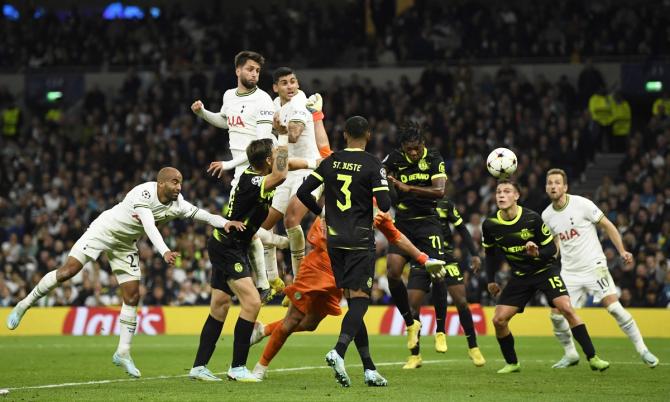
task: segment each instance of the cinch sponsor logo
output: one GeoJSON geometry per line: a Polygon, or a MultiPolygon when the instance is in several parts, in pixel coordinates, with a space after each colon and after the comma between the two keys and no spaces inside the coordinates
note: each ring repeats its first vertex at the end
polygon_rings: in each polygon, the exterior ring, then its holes
{"type": "MultiPolygon", "coordinates": [[[[102,307],[73,307],[69,311],[63,324],[62,334],[67,335],[118,335],[120,332],[119,316],[120,310],[102,307]]],[[[141,333],[150,335],[165,334],[165,318],[161,307],[143,307],[138,312],[136,333],[141,333]]]]}
{"type": "Polygon", "coordinates": [[[260,110],[259,114],[260,114],[261,117],[274,117],[275,112],[273,111],[264,110],[260,110]]]}
{"type": "MultiPolygon", "coordinates": [[[[389,306],[383,316],[380,325],[380,334],[397,335],[403,335],[405,332],[405,325],[404,320],[395,306],[389,306]]],[[[420,320],[422,324],[421,335],[426,336],[434,334],[436,326],[436,319],[433,307],[422,307],[420,313],[420,320]]],[[[487,330],[485,313],[481,306],[477,304],[469,305],[471,311],[476,333],[480,335],[485,335],[487,330]]],[[[463,333],[459,317],[457,312],[448,310],[445,325],[445,330],[447,335],[459,335],[463,333]]]]}

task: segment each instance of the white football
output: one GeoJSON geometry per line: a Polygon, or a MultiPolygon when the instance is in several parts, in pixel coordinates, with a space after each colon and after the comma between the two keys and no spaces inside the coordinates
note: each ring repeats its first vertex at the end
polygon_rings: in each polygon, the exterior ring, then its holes
{"type": "Polygon", "coordinates": [[[510,177],[517,169],[517,158],[514,152],[506,148],[497,148],[488,155],[486,165],[489,172],[494,177],[502,179],[510,177]]]}

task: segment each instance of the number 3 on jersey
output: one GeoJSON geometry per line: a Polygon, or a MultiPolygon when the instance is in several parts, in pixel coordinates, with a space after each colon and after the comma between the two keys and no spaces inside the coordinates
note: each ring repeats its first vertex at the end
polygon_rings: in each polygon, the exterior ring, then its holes
{"type": "Polygon", "coordinates": [[[344,174],[337,174],[337,180],[343,182],[343,183],[340,189],[345,198],[344,204],[337,200],[337,205],[340,210],[344,211],[351,208],[351,193],[349,187],[352,181],[352,176],[344,174]]]}

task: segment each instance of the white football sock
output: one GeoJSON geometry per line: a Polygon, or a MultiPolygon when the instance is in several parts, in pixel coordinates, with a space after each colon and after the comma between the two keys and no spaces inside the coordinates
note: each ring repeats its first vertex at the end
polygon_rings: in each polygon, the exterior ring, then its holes
{"type": "Polygon", "coordinates": [[[291,252],[291,257],[292,269],[294,278],[296,278],[298,274],[300,265],[304,257],[305,253],[305,239],[302,227],[298,225],[287,229],[287,233],[289,240],[289,245],[291,252]]]}
{"type": "Polygon", "coordinates": [[[265,263],[265,267],[267,271],[267,280],[272,281],[279,277],[277,260],[276,247],[273,245],[265,245],[264,248],[265,263]]]}
{"type": "Polygon", "coordinates": [[[642,353],[647,349],[635,320],[629,312],[625,310],[619,301],[611,304],[607,307],[607,311],[616,319],[617,323],[622,330],[629,338],[633,343],[638,353],[642,353]]]}
{"type": "Polygon", "coordinates": [[[264,256],[264,250],[263,245],[259,237],[254,236],[251,243],[248,255],[253,272],[254,270],[255,283],[256,287],[262,289],[267,289],[270,287],[266,270],[266,266],[264,256]]]}
{"type": "Polygon", "coordinates": [[[130,306],[123,303],[119,316],[120,328],[120,337],[117,352],[120,356],[125,357],[129,356],[132,339],[136,329],[137,323],[137,306],[130,306]]]}
{"type": "Polygon", "coordinates": [[[58,286],[57,278],[56,274],[56,270],[52,270],[45,275],[39,282],[31,292],[22,300],[17,304],[20,304],[22,308],[28,308],[35,304],[37,301],[46,295],[58,286]]]}
{"type": "Polygon", "coordinates": [[[559,342],[563,347],[565,351],[565,356],[579,356],[573,341],[569,324],[565,318],[560,314],[556,314],[552,312],[550,315],[554,333],[559,342]]]}

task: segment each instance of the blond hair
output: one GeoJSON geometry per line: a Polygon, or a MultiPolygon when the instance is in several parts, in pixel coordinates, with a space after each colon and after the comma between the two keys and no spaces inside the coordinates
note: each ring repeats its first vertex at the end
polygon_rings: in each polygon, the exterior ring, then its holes
{"type": "Polygon", "coordinates": [[[562,169],[556,168],[551,168],[547,173],[547,178],[551,175],[561,175],[563,179],[563,184],[566,185],[568,184],[568,180],[566,172],[562,169]]]}

